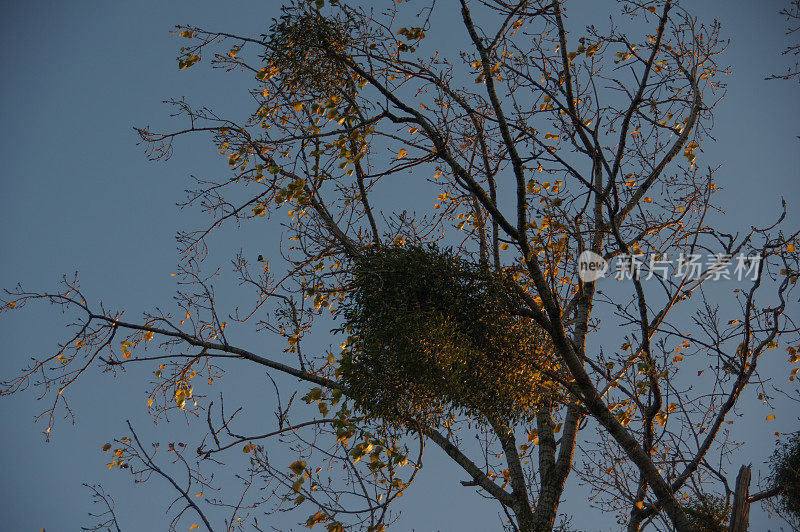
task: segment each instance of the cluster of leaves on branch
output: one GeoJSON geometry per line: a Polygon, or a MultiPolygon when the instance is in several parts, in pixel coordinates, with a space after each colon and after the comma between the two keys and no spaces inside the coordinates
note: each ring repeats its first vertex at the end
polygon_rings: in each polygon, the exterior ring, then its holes
{"type": "Polygon", "coordinates": [[[356,262],[351,292],[342,309],[345,329],[349,334],[339,372],[350,395],[356,398],[364,412],[398,423],[411,419],[435,426],[442,425],[456,412],[491,421],[515,421],[532,418],[541,404],[553,400],[558,394],[556,383],[546,375],[556,373],[558,364],[543,331],[532,319],[518,315],[524,304],[513,284],[504,274],[491,272],[469,263],[449,250],[410,246],[372,248],[356,262]]]}

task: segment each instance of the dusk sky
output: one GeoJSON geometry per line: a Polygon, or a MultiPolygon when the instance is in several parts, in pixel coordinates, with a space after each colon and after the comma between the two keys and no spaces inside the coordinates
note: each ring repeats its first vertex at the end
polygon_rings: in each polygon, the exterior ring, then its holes
{"type": "MultiPolygon", "coordinates": [[[[171,309],[176,265],[175,232],[204,225],[206,218],[198,210],[177,208],[192,175],[224,175],[228,166],[209,142],[198,140],[176,142],[174,158],[165,163],[147,161],[133,126],[170,127],[169,110],[161,101],[179,97],[241,118],[251,111],[248,76],[213,71],[205,64],[178,72],[176,54],[181,42],[169,33],[179,24],[258,37],[278,13],[279,2],[145,1],[135,2],[22,2],[6,4],[0,24],[0,185],[0,288],[55,289],[62,274],[78,273],[84,291],[90,299],[124,311],[131,320],[156,307],[171,309]]],[[[48,444],[34,417],[47,407],[36,389],[0,400],[0,514],[4,531],[76,530],[89,524],[90,494],[81,483],[101,484],[114,496],[122,530],[164,530],[169,519],[164,512],[174,495],[160,479],[136,486],[125,472],[107,470],[102,444],[124,434],[128,418],[147,441],[186,441],[187,424],[179,418],[154,426],[146,411],[143,368],[115,378],[95,372],[70,395],[76,423],[60,418],[48,444]]],[[[795,81],[764,81],[769,74],[784,71],[790,60],[780,54],[788,44],[785,21],[778,13],[787,2],[710,0],[683,3],[703,20],[720,19],[723,37],[732,40],[722,61],[732,65],[727,96],[715,111],[713,138],[702,146],[704,163],[722,166],[717,178],[723,189],[718,200],[728,212],[720,217],[733,232],[773,220],[783,197],[788,201],[790,227],[800,226],[800,85],[795,81]]],[[[499,530],[498,507],[457,483],[465,477],[431,445],[419,483],[404,496],[398,530],[499,530]],[[444,490],[453,491],[457,497],[442,508],[444,490]]],[[[16,373],[31,357],[53,350],[64,337],[65,317],[46,305],[0,316],[0,376],[3,380],[16,373]]],[[[732,479],[740,464],[753,463],[754,487],[775,444],[774,432],[788,433],[800,429],[796,403],[777,400],[775,422],[764,421],[770,410],[752,401],[740,410],[732,437],[745,443],[727,470],[732,479]]],[[[617,530],[614,518],[588,506],[585,489],[571,477],[560,511],[573,516],[571,527],[582,532],[617,530]]],[[[277,236],[246,228],[213,240],[221,268],[241,249],[250,257],[277,253],[277,236]]],[[[231,367],[225,401],[250,404],[270,398],[263,370],[231,367]]],[[[573,3],[569,25],[576,31],[588,23],[604,24],[615,1],[573,3]]],[[[781,522],[768,519],[757,505],[751,511],[751,530],[780,530],[781,522]]],[[[265,529],[289,530],[306,517],[302,513],[266,519],[265,529]]],[[[440,43],[444,54],[454,53],[448,31],[430,34],[428,45],[440,43]]],[[[269,353],[283,345],[259,345],[261,336],[242,335],[242,343],[269,353]]],[[[455,0],[438,0],[435,17],[445,17],[455,0]]],[[[414,190],[398,191],[398,207],[414,200],[414,190]]],[[[789,313],[799,317],[797,300],[789,313]]],[[[784,379],[785,365],[774,373],[784,379]]],[[[178,529],[185,530],[192,521],[183,521],[178,529]]],[[[269,405],[262,412],[273,420],[269,405]]]]}

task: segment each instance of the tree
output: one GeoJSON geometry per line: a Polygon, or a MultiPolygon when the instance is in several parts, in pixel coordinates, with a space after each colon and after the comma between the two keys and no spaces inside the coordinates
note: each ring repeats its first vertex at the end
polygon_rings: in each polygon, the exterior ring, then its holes
{"type": "Polygon", "coordinates": [[[592,487],[595,504],[616,513],[631,531],[651,523],[679,530],[695,530],[698,509],[727,507],[732,494],[722,465],[732,449],[724,428],[748,384],[770,395],[757,370],[762,353],[781,346],[797,362],[798,333],[786,310],[798,273],[797,232],[783,230],[785,208],[772,225],[734,237],[712,227],[716,168],[701,168],[697,158],[710,126],[714,105],[724,92],[718,24],[703,25],[676,2],[620,3],[623,22],[602,31],[591,26],[573,43],[562,2],[464,2],[459,11],[467,46],[458,64],[425,47],[435,11],[394,4],[383,13],[340,2],[290,3],[265,37],[253,38],[182,26],[180,68],[191,68],[206,57],[218,68],[252,73],[255,110],[247,121],[232,120],[180,100],[172,103],[189,125],[170,133],[139,129],[151,157],[169,157],[176,136],[207,134],[232,167],[229,179],[198,182],[186,201],[211,213],[210,226],[178,235],[182,258],[177,313],[156,311],[135,322],[91,304],[71,277],[58,292],[10,291],[3,304],[6,313],[38,300],[54,303],[77,317],[63,346],[2,385],[2,394],[15,393],[36,380],[52,391],[53,407],[43,414],[49,430],[71,387],[92,367],[115,371],[140,363],[155,366],[148,407],[156,418],[180,413],[208,424],[208,437],[189,446],[169,444],[167,453],[186,469],[186,476],[171,475],[133,429],[109,447],[111,466],[131,470],[138,478],[161,477],[175,488],[181,503],[173,524],[189,511],[212,530],[209,506],[230,507],[229,527],[245,509],[277,512],[297,505],[308,526],[382,528],[393,521],[392,505],[417,475],[425,443],[439,446],[468,476],[463,483],[496,500],[512,530],[550,530],[555,526],[565,481],[572,472],[592,487]],[[233,262],[237,281],[253,289],[251,306],[222,310],[214,292],[216,274],[203,271],[211,233],[242,224],[270,224],[290,241],[273,257],[252,262],[252,253],[240,253],[233,262]],[[234,358],[267,368],[275,386],[276,427],[245,427],[205,396],[226,383],[220,373],[234,358]],[[211,474],[226,454],[238,449],[252,457],[243,479],[273,496],[224,501],[194,497],[194,491],[212,490],[211,474]],[[606,261],[627,259],[619,284],[604,291],[581,271],[580,256],[588,250],[606,261]],[[232,332],[246,325],[286,339],[285,355],[261,354],[236,342],[232,332]],[[398,206],[383,191],[399,179],[413,180],[426,204],[398,206]],[[684,273],[696,263],[677,260],[660,276],[658,266],[702,251],[713,257],[694,278],[684,273]],[[292,462],[275,462],[264,444],[281,438],[297,456],[292,462]],[[708,285],[734,268],[747,274],[721,296],[708,285]],[[309,411],[293,399],[298,391],[319,415],[300,421],[309,411]],[[342,345],[341,350],[319,347],[319,338],[342,345]],[[576,452],[594,467],[574,468],[576,452]],[[709,494],[715,481],[722,501],[709,494]]]}

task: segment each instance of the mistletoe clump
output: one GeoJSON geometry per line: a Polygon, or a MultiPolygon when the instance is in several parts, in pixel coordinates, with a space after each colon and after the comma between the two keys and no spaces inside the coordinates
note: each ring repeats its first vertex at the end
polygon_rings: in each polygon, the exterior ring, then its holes
{"type": "Polygon", "coordinates": [[[555,360],[543,330],[529,318],[519,315],[523,302],[512,280],[503,274],[486,271],[455,256],[452,251],[417,247],[382,247],[368,251],[355,264],[352,290],[342,310],[345,320],[344,329],[349,335],[338,372],[349,392],[363,410],[391,422],[403,424],[412,419],[437,426],[459,411],[491,423],[531,418],[541,401],[553,397],[557,387],[543,372],[557,371],[555,360]]]}
{"type": "Polygon", "coordinates": [[[714,495],[709,495],[703,494],[698,498],[690,502],[685,508],[687,514],[690,522],[695,530],[706,532],[727,532],[728,528],[726,525],[730,518],[730,506],[724,498],[714,495]]]}
{"type": "Polygon", "coordinates": [[[284,89],[294,92],[303,92],[313,96],[327,97],[351,86],[352,82],[341,62],[351,41],[350,30],[345,23],[337,19],[323,16],[318,9],[299,3],[284,8],[284,14],[271,27],[266,42],[264,58],[269,65],[269,70],[264,73],[269,76],[279,75],[284,89]]]}
{"type": "Polygon", "coordinates": [[[771,479],[772,484],[783,488],[780,494],[780,508],[795,524],[800,524],[800,430],[787,441],[777,447],[771,459],[771,479]]]}

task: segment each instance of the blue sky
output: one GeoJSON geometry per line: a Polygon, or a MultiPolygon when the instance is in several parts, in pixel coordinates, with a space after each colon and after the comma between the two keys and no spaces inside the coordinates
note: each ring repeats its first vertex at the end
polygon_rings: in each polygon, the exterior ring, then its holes
{"type": "MultiPolygon", "coordinates": [[[[277,12],[278,2],[30,2],[7,4],[0,22],[0,137],[0,286],[54,287],[61,274],[79,271],[85,293],[135,317],[157,305],[170,308],[176,259],[174,232],[201,225],[204,217],[194,211],[177,209],[190,174],[223,174],[228,168],[207,142],[177,142],[174,158],[165,164],[146,161],[132,126],[168,124],[166,98],[185,96],[194,102],[242,116],[249,111],[244,78],[212,72],[202,66],[178,73],[175,57],[179,42],[169,34],[174,24],[190,24],[242,34],[260,35],[277,12]]],[[[48,445],[33,417],[44,408],[35,391],[0,400],[0,416],[4,429],[0,436],[0,511],[8,530],[73,530],[88,523],[89,497],[81,482],[101,482],[115,496],[124,530],[162,529],[169,492],[160,485],[134,486],[127,475],[107,471],[100,445],[123,432],[127,417],[151,440],[178,441],[187,426],[179,420],[155,428],[145,415],[145,398],[134,371],[122,379],[94,375],[72,399],[77,422],[62,421],[48,445]]],[[[715,141],[703,145],[703,159],[722,164],[720,201],[729,211],[724,221],[738,230],[773,218],[781,195],[790,201],[791,219],[797,227],[796,202],[800,196],[800,114],[797,82],[764,81],[765,75],[784,70],[784,21],[777,14],[783,2],[687,2],[704,19],[719,17],[731,45],[724,59],[734,66],[727,97],[716,111],[715,141]]],[[[403,530],[485,530],[497,527],[497,509],[457,483],[462,477],[435,452],[429,453],[421,483],[405,497],[403,530]],[[459,497],[444,513],[439,505],[441,489],[457,491],[459,497]]],[[[0,373],[4,378],[19,369],[29,356],[50,350],[62,338],[64,319],[51,309],[41,307],[0,319],[0,373]]],[[[767,425],[762,410],[747,411],[738,435],[748,442],[735,459],[759,467],[774,444],[772,432],[798,430],[797,412],[789,412],[767,425]]],[[[613,518],[596,514],[579,496],[567,500],[561,510],[576,515],[572,525],[581,530],[615,530],[613,518]]],[[[243,248],[249,253],[271,252],[276,246],[274,237],[249,230],[237,234],[238,241],[217,240],[221,257],[243,248]]],[[[230,374],[238,380],[231,400],[258,401],[264,378],[233,368],[230,374]]],[[[604,12],[605,1],[574,8],[576,25],[604,12]]],[[[752,530],[777,529],[757,510],[753,511],[752,530]]],[[[572,482],[566,496],[583,494],[572,482]]],[[[293,521],[284,519],[274,526],[286,530],[293,521]]],[[[441,40],[443,50],[448,44],[445,34],[428,37],[441,40]]]]}

